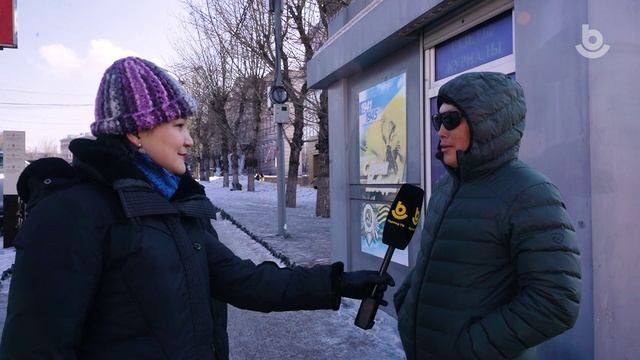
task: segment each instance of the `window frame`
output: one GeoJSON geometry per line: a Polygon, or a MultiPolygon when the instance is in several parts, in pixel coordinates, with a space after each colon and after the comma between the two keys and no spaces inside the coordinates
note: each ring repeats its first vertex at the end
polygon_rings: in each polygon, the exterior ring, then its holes
{"type": "Polygon", "coordinates": [[[423,59],[422,73],[423,71],[423,87],[421,96],[423,104],[422,113],[422,144],[423,162],[422,181],[427,201],[432,193],[432,161],[438,161],[433,158],[431,151],[431,127],[430,120],[432,111],[431,106],[431,98],[436,97],[441,86],[459,75],[470,72],[487,71],[501,72],[507,74],[516,73],[515,19],[516,20],[513,0],[502,0],[484,4],[464,11],[443,24],[438,25],[438,30],[430,31],[427,27],[422,34],[422,46],[421,55],[423,59]],[[510,55],[491,61],[439,80],[435,82],[435,58],[436,46],[468,30],[472,29],[485,22],[503,14],[511,10],[512,24],[512,47],[513,51],[510,55]]]}

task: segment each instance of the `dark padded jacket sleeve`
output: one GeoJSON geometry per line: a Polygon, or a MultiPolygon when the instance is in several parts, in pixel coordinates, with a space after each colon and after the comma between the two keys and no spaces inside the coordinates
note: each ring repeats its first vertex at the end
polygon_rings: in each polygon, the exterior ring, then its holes
{"type": "Polygon", "coordinates": [[[16,240],[17,251],[10,289],[7,314],[0,350],[0,359],[75,359],[82,332],[83,324],[98,283],[102,266],[102,254],[101,241],[104,230],[96,229],[86,217],[95,212],[80,199],[72,199],[57,193],[44,199],[29,215],[16,240]]]}
{"type": "Polygon", "coordinates": [[[544,183],[528,188],[519,194],[512,205],[508,221],[511,257],[517,264],[518,293],[511,302],[472,322],[461,335],[458,341],[458,350],[464,359],[510,359],[516,357],[523,351],[557,335],[572,327],[577,318],[580,298],[580,279],[581,275],[579,253],[576,235],[556,187],[548,183],[544,183]]]}
{"type": "Polygon", "coordinates": [[[342,264],[338,263],[331,265],[319,265],[309,268],[302,267],[286,268],[280,268],[273,262],[264,262],[258,265],[249,260],[242,260],[234,254],[214,236],[207,245],[207,253],[209,265],[211,290],[214,297],[240,308],[263,312],[297,310],[330,309],[338,309],[340,301],[337,289],[337,282],[342,270],[342,264]]]}

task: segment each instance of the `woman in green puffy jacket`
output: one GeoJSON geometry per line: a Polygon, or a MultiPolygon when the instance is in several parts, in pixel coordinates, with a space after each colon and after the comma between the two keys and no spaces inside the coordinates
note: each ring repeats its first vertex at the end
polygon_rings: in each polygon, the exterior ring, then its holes
{"type": "Polygon", "coordinates": [[[441,87],[438,96],[439,113],[431,119],[440,139],[437,158],[444,163],[447,173],[435,186],[427,208],[426,221],[417,262],[396,294],[394,300],[398,316],[398,326],[407,359],[535,359],[535,346],[571,328],[577,319],[580,297],[580,255],[574,229],[557,188],[543,175],[518,159],[518,152],[525,125],[526,108],[523,91],[519,84],[503,73],[465,73],[441,87]]]}

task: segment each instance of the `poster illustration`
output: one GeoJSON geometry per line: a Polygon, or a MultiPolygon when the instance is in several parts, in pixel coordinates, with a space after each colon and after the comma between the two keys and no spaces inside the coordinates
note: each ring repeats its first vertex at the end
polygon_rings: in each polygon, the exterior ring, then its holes
{"type": "MultiPolygon", "coordinates": [[[[360,233],[361,251],[378,257],[383,258],[387,250],[387,246],[382,241],[384,226],[390,206],[386,204],[380,204],[366,203],[361,206],[361,229],[360,233]]],[[[406,250],[395,250],[392,259],[392,261],[402,265],[408,266],[408,251],[406,250]]]]}
{"type": "Polygon", "coordinates": [[[359,97],[359,134],[360,184],[396,184],[405,182],[406,174],[406,154],[407,150],[406,141],[406,72],[392,78],[360,92],[359,97]]]}

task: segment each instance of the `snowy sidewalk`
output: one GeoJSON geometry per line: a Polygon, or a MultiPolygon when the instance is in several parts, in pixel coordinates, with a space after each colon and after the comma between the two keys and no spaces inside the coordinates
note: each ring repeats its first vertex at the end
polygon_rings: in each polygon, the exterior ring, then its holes
{"type": "MultiPolygon", "coordinates": [[[[230,349],[233,359],[405,359],[396,327],[398,322],[382,310],[378,311],[374,328],[367,331],[361,330],[353,324],[360,301],[344,299],[340,311],[309,311],[263,314],[230,308],[229,323],[230,349]]],[[[222,178],[209,182],[203,182],[208,196],[214,205],[230,216],[236,225],[235,232],[228,228],[230,221],[215,221],[214,224],[222,241],[239,256],[258,262],[269,259],[270,254],[243,232],[237,230],[238,225],[258,240],[265,243],[276,253],[299,265],[308,266],[331,263],[330,246],[330,219],[315,217],[316,189],[298,186],[297,209],[287,209],[288,232],[292,236],[287,239],[277,236],[277,192],[275,184],[256,182],[256,192],[234,191],[222,187],[222,178]]],[[[242,177],[241,182],[246,189],[246,178],[242,177]]]]}
{"type": "MultiPolygon", "coordinates": [[[[4,326],[6,315],[8,300],[8,295],[10,284],[10,277],[4,280],[0,280],[0,339],[1,337],[4,326]]],[[[0,274],[11,267],[14,261],[15,257],[15,248],[8,248],[6,249],[0,249],[0,274]]],[[[4,243],[3,242],[3,237],[0,236],[0,244],[4,243]]]]}
{"type": "Polygon", "coordinates": [[[200,183],[205,186],[207,195],[214,205],[228,213],[233,219],[262,241],[266,242],[275,252],[283,255],[298,265],[311,266],[315,264],[329,264],[331,260],[330,227],[330,219],[315,217],[315,210],[316,190],[306,187],[298,187],[297,208],[291,209],[287,208],[287,217],[288,231],[291,237],[287,239],[277,236],[277,195],[276,184],[263,182],[256,182],[256,192],[246,192],[246,177],[242,176],[241,180],[243,191],[231,191],[227,188],[222,188],[222,179],[218,178],[214,181],[200,183]]]}
{"type": "MultiPolygon", "coordinates": [[[[275,359],[303,359],[307,360],[334,359],[356,360],[361,359],[382,359],[387,360],[404,359],[404,355],[396,329],[396,320],[382,311],[378,312],[374,328],[367,331],[359,329],[353,323],[360,302],[345,298],[339,311],[326,310],[271,313],[267,314],[242,310],[229,306],[229,330],[230,360],[275,359]]],[[[213,222],[221,241],[240,257],[252,260],[256,263],[269,260],[278,262],[264,248],[228,221],[219,220],[213,222]]]]}

